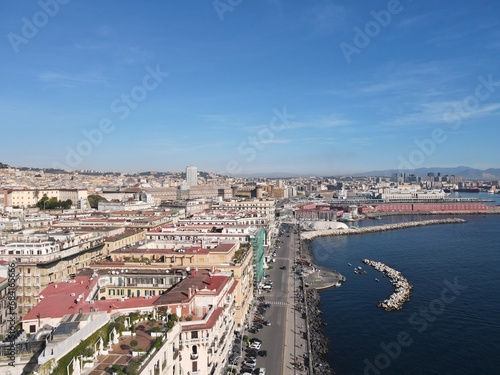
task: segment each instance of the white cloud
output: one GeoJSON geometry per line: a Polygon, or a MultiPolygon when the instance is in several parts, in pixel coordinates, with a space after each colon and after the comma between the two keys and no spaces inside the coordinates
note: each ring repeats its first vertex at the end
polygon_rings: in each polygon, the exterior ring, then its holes
{"type": "Polygon", "coordinates": [[[77,74],[71,75],[71,74],[46,71],[47,72],[42,72],[37,75],[38,81],[44,83],[57,86],[68,87],[75,87],[85,85],[96,85],[105,83],[107,81],[98,73],[92,72],[81,74],[77,74]]]}

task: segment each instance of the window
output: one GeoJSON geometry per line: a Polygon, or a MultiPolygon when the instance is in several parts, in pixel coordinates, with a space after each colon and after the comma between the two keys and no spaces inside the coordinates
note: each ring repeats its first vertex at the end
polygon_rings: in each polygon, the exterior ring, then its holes
{"type": "MultiPolygon", "coordinates": [[[[198,331],[192,331],[191,334],[191,339],[195,339],[198,338],[198,331]]],[[[194,349],[194,347],[192,348],[194,349]]],[[[194,350],[192,351],[194,352],[194,350]]]]}

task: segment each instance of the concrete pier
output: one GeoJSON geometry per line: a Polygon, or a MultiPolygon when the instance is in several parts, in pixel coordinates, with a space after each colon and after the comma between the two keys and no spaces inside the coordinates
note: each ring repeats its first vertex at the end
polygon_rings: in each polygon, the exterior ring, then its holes
{"type": "Polygon", "coordinates": [[[327,236],[333,236],[352,235],[372,233],[379,232],[423,226],[442,224],[448,224],[465,223],[465,220],[456,218],[450,218],[446,219],[430,220],[418,221],[414,221],[402,223],[381,225],[361,228],[354,228],[335,230],[325,230],[301,232],[301,240],[311,240],[315,238],[327,236]]]}

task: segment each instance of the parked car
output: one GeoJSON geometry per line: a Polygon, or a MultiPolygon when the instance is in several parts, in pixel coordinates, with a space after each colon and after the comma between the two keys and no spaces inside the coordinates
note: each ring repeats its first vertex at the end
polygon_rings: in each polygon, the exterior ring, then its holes
{"type": "Polygon", "coordinates": [[[256,366],[256,361],[248,360],[247,359],[244,363],[244,365],[250,368],[254,369],[256,366]]]}
{"type": "Polygon", "coordinates": [[[259,342],[255,342],[251,344],[250,347],[251,348],[253,348],[259,350],[261,347],[261,343],[259,342]]]}
{"type": "Polygon", "coordinates": [[[258,374],[259,375],[265,375],[266,373],[266,369],[264,368],[260,368],[258,374]]]}

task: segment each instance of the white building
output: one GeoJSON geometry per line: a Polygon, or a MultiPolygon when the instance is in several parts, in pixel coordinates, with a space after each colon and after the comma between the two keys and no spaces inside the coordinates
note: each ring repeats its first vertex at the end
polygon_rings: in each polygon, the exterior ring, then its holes
{"type": "Polygon", "coordinates": [[[186,168],[186,185],[189,186],[196,186],[197,184],[198,177],[197,168],[196,166],[189,166],[187,167],[186,168]]]}

